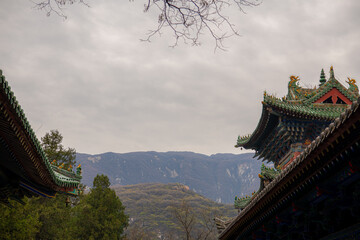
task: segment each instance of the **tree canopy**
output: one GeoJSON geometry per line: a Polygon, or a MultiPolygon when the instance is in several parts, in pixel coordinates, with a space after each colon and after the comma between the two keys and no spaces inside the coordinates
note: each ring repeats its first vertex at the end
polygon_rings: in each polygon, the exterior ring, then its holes
{"type": "Polygon", "coordinates": [[[56,161],[58,165],[64,164],[63,168],[67,168],[66,169],[70,167],[70,165],[74,166],[76,157],[76,150],[73,148],[65,148],[62,144],[63,137],[58,130],[51,130],[50,132],[45,134],[41,139],[41,144],[44,151],[49,161],[57,160],[56,161]]]}
{"type": "Polygon", "coordinates": [[[14,207],[11,208],[0,203],[0,239],[34,239],[37,233],[39,232],[41,224],[37,210],[35,210],[29,203],[29,201],[26,197],[24,200],[25,204],[23,205],[13,200],[9,200],[10,204],[14,207]]]}
{"type": "Polygon", "coordinates": [[[110,182],[108,177],[102,174],[103,175],[97,175],[94,179],[93,184],[94,190],[97,189],[105,189],[110,187],[110,182]]]}
{"type": "Polygon", "coordinates": [[[123,233],[128,224],[128,217],[124,212],[124,207],[120,199],[116,196],[115,191],[109,188],[110,182],[107,176],[103,175],[97,175],[94,179],[93,187],[89,194],[85,195],[77,207],[76,205],[75,214],[77,229],[75,236],[78,239],[124,239],[123,233]]]}
{"type": "MultiPolygon", "coordinates": [[[[97,175],[94,180],[94,187],[89,194],[83,194],[77,197],[70,197],[64,193],[57,193],[55,198],[34,197],[30,199],[24,197],[23,204],[10,200],[11,208],[0,204],[0,239],[60,239],[122,239],[124,230],[128,223],[128,217],[124,212],[124,208],[121,201],[116,195],[114,191],[109,188],[110,184],[108,177],[104,175],[97,175]]],[[[71,148],[65,149],[61,144],[63,137],[57,130],[52,130],[41,139],[45,153],[49,159],[56,159],[60,164],[69,165],[75,163],[75,149],[71,148]]]]}

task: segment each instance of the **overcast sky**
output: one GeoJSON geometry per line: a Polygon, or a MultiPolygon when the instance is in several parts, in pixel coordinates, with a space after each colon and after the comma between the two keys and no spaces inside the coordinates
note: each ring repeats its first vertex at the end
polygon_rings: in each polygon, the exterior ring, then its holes
{"type": "Polygon", "coordinates": [[[175,48],[170,48],[173,38],[169,34],[154,38],[151,43],[141,42],[148,30],[156,27],[157,17],[154,13],[143,13],[144,0],[126,1],[122,0],[88,1],[92,8],[76,4],[66,9],[67,21],[54,15],[47,18],[45,12],[34,10],[32,1],[16,0],[0,0],[0,66],[39,139],[51,129],[57,129],[63,134],[65,147],[74,147],[80,153],[97,154],[110,151],[122,153],[136,151],[192,151],[205,154],[224,153],[242,153],[234,147],[237,136],[251,133],[255,129],[261,114],[261,102],[264,90],[282,97],[287,93],[287,85],[290,75],[300,75],[302,86],[314,86],[318,84],[321,68],[328,74],[330,66],[334,65],[335,76],[344,84],[347,76],[360,80],[360,0],[318,0],[310,1],[288,0],[264,0],[260,6],[246,9],[247,15],[233,9],[228,11],[230,18],[242,36],[229,39],[225,43],[227,51],[214,51],[214,43],[210,36],[203,35],[200,48],[182,44],[175,48]]]}

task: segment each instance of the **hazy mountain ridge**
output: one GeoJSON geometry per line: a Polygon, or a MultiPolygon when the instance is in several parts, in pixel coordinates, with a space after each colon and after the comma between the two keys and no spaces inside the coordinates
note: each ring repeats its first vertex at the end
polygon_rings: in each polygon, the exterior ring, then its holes
{"type": "Polygon", "coordinates": [[[191,152],[134,152],[121,154],[108,152],[108,153],[94,155],[84,154],[77,154],[77,163],[82,163],[83,177],[83,183],[92,187],[92,181],[96,174],[106,174],[109,178],[112,184],[128,185],[142,183],[180,183],[189,186],[190,189],[215,201],[226,203],[233,203],[235,195],[248,194],[258,188],[259,184],[258,174],[260,171],[261,162],[253,158],[253,153],[239,154],[216,154],[209,156],[191,152]]]}

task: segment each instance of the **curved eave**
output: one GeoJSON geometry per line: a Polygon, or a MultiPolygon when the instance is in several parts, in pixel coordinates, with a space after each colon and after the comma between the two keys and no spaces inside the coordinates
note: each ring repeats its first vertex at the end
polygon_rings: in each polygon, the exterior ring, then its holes
{"type": "Polygon", "coordinates": [[[267,103],[266,105],[263,101],[263,107],[262,112],[259,123],[253,133],[248,137],[242,138],[243,139],[238,139],[237,143],[234,147],[243,147],[246,149],[255,149],[255,146],[258,140],[263,136],[266,131],[267,134],[266,128],[268,128],[268,124],[271,117],[271,113],[270,112],[268,107],[267,109],[267,103]]]}
{"type": "Polygon", "coordinates": [[[349,106],[347,105],[340,104],[333,106],[335,105],[324,105],[310,104],[306,104],[302,102],[294,103],[290,103],[277,98],[272,97],[264,98],[264,102],[276,112],[281,115],[285,115],[299,118],[304,119],[312,119],[333,120],[340,116],[340,114],[349,106]]]}
{"type": "Polygon", "coordinates": [[[243,147],[246,149],[256,149],[257,144],[260,139],[268,134],[273,126],[269,126],[269,122],[273,120],[278,118],[278,116],[289,116],[302,119],[315,119],[319,120],[332,121],[338,117],[348,106],[339,105],[334,107],[335,106],[328,106],[306,105],[302,102],[292,103],[287,102],[277,98],[266,95],[264,97],[262,114],[259,122],[255,130],[249,137],[239,138],[235,147],[243,147]]]}
{"type": "MultiPolygon", "coordinates": [[[[286,188],[287,184],[297,182],[297,177],[308,171],[313,166],[312,172],[317,170],[313,162],[322,160],[327,163],[320,169],[318,169],[317,174],[322,174],[326,172],[324,169],[328,167],[333,166],[335,161],[340,162],[339,158],[343,158],[346,153],[355,147],[359,148],[360,135],[356,134],[350,135],[353,130],[358,129],[360,118],[359,104],[360,98],[359,98],[331,124],[299,155],[278,175],[275,178],[270,184],[266,186],[226,228],[219,236],[220,240],[240,238],[243,233],[245,234],[246,229],[250,224],[259,223],[264,219],[259,213],[267,211],[275,211],[270,209],[271,200],[279,196],[284,199],[290,195],[285,196],[290,192],[286,188]],[[343,139],[347,136],[351,136],[345,149],[334,147],[339,140],[343,139]],[[337,149],[337,154],[332,157],[326,155],[328,148],[333,149],[337,149]]],[[[309,179],[315,179],[315,172],[310,175],[309,179]]],[[[305,185],[298,185],[299,189],[305,185]]],[[[277,202],[277,206],[280,206],[281,202],[277,202]]],[[[304,184],[308,184],[307,180],[304,184]]],[[[269,212],[265,214],[271,214],[269,212]]]]}
{"type": "Polygon", "coordinates": [[[47,186],[55,191],[77,187],[80,182],[81,176],[71,177],[66,178],[59,174],[55,173],[52,168],[50,163],[46,157],[40,143],[30,125],[22,109],[10,87],[2,74],[0,69],[0,95],[1,113],[4,119],[8,124],[7,131],[2,133],[5,138],[15,146],[12,147],[15,157],[23,167],[23,170],[26,175],[38,184],[47,186]]]}

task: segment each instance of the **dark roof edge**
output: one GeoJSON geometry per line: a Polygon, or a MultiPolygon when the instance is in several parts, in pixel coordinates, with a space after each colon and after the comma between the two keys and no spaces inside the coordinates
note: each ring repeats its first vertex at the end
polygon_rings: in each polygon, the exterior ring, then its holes
{"type": "Polygon", "coordinates": [[[27,140],[31,142],[34,147],[34,150],[36,153],[43,161],[42,161],[52,180],[55,184],[61,187],[72,187],[77,186],[80,182],[81,176],[76,176],[73,180],[67,181],[61,179],[56,176],[52,168],[52,166],[48,160],[41,146],[40,142],[37,138],[27,119],[23,110],[17,100],[8,83],[5,79],[5,77],[2,73],[2,71],[0,68],[0,88],[5,95],[5,99],[10,107],[12,109],[9,109],[16,118],[17,116],[17,120],[16,120],[23,130],[26,135],[27,140]]]}
{"type": "Polygon", "coordinates": [[[221,239],[231,231],[237,221],[238,221],[246,214],[251,210],[254,205],[258,203],[261,198],[266,194],[270,192],[279,182],[287,176],[301,163],[308,157],[310,153],[311,153],[322,143],[326,140],[328,136],[340,127],[352,114],[358,110],[360,101],[360,97],[356,100],[358,101],[354,101],[350,108],[346,109],[340,116],[341,117],[336,118],[334,122],[329,125],[316,139],[312,141],[310,145],[291,163],[268,185],[256,196],[234,220],[233,222],[229,224],[225,230],[219,235],[219,239],[221,239]]]}

